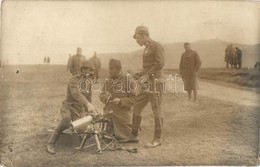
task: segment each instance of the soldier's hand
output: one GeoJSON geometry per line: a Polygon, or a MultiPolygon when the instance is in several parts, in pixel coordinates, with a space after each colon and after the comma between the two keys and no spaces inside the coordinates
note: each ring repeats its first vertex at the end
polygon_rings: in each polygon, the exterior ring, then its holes
{"type": "Polygon", "coordinates": [[[118,98],[114,98],[111,102],[114,104],[119,104],[120,103],[120,99],[118,98]]]}
{"type": "Polygon", "coordinates": [[[149,75],[144,75],[142,76],[138,79],[139,83],[143,84],[144,83],[149,80],[149,75]]]}

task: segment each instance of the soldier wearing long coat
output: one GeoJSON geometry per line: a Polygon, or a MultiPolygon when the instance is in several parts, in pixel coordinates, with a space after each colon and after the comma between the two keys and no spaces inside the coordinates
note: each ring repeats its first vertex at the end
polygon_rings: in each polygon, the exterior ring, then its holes
{"type": "Polygon", "coordinates": [[[78,119],[90,114],[90,112],[94,112],[94,107],[91,103],[91,77],[87,77],[93,75],[94,66],[92,63],[88,62],[83,62],[81,66],[81,73],[72,77],[69,81],[69,82],[67,86],[67,94],[66,99],[62,102],[62,106],[60,110],[60,113],[62,118],[59,124],[53,133],[51,137],[48,142],[47,148],[47,152],[53,154],[55,154],[55,144],[59,138],[59,137],[64,130],[72,126],[70,122],[78,119]]]}
{"type": "Polygon", "coordinates": [[[71,58],[70,65],[70,71],[72,74],[74,76],[81,73],[80,72],[81,63],[85,61],[86,60],[84,55],[82,55],[82,51],[81,48],[77,48],[77,52],[75,56],[74,54],[71,58]]]}
{"type": "Polygon", "coordinates": [[[109,69],[110,77],[106,80],[104,84],[103,91],[100,95],[100,99],[105,105],[105,112],[112,111],[110,117],[112,121],[114,134],[116,138],[119,142],[133,142],[131,139],[132,117],[132,108],[134,104],[135,100],[135,91],[131,88],[133,88],[131,83],[134,83],[130,80],[133,80],[129,76],[122,74],[121,69],[121,63],[120,61],[115,59],[111,59],[109,63],[109,69]]]}
{"type": "Polygon", "coordinates": [[[187,92],[188,90],[189,99],[191,99],[191,91],[193,90],[194,95],[194,99],[196,102],[197,98],[197,89],[199,88],[197,78],[197,73],[199,70],[201,66],[201,61],[199,56],[196,51],[191,50],[189,42],[184,44],[185,52],[182,54],[180,64],[179,66],[180,74],[181,75],[184,82],[184,88],[187,92]]]}

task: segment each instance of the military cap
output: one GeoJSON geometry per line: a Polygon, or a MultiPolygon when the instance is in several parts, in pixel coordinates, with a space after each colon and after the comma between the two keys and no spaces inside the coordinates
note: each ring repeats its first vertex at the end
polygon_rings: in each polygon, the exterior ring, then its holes
{"type": "Polygon", "coordinates": [[[81,51],[81,48],[79,47],[77,47],[77,51],[81,51]]]}
{"type": "Polygon", "coordinates": [[[94,64],[93,62],[86,60],[88,61],[83,61],[81,64],[81,68],[90,68],[95,69],[94,64]]]}
{"type": "Polygon", "coordinates": [[[116,59],[110,59],[109,63],[109,67],[112,67],[116,68],[121,69],[121,61],[116,59]]]}
{"type": "Polygon", "coordinates": [[[147,27],[143,26],[137,26],[135,32],[135,34],[133,36],[134,39],[136,39],[136,35],[141,33],[145,33],[145,34],[149,35],[149,32],[147,27]]]}

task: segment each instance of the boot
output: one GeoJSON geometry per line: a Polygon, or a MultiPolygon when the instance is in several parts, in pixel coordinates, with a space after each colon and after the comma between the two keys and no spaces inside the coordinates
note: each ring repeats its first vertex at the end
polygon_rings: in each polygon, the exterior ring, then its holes
{"type": "Polygon", "coordinates": [[[46,151],[51,154],[55,154],[56,153],[55,150],[55,144],[59,138],[61,134],[64,129],[64,128],[61,123],[60,123],[56,129],[51,136],[51,138],[50,138],[46,147],[46,151]]]}
{"type": "Polygon", "coordinates": [[[137,115],[133,115],[132,130],[132,135],[131,140],[133,143],[137,143],[139,142],[138,135],[138,131],[139,131],[142,118],[142,117],[137,115]]]}
{"type": "Polygon", "coordinates": [[[163,118],[155,118],[155,125],[154,138],[152,142],[150,143],[148,143],[144,146],[147,148],[153,148],[161,145],[162,144],[161,139],[162,130],[163,122],[163,118]]]}

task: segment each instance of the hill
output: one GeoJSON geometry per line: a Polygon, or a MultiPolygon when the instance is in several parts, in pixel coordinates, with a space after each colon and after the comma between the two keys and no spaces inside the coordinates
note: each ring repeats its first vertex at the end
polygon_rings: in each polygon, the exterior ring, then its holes
{"type": "MultiPolygon", "coordinates": [[[[192,43],[191,44],[192,49],[198,52],[201,58],[202,62],[202,68],[221,68],[225,67],[224,57],[224,53],[226,46],[230,44],[230,42],[223,41],[219,39],[213,39],[209,40],[203,40],[192,43]]],[[[103,54],[99,55],[101,58],[101,62],[104,67],[108,67],[108,63],[109,59],[114,58],[120,59],[125,69],[138,69],[142,68],[142,55],[143,49],[142,49],[129,53],[115,53],[103,54]]],[[[178,68],[181,55],[184,52],[183,43],[171,43],[167,44],[163,44],[165,51],[165,68],[178,68]]],[[[243,55],[242,59],[243,63],[243,67],[249,68],[253,66],[257,60],[260,61],[260,44],[254,45],[248,45],[233,43],[233,47],[239,47],[242,51],[243,55]]]]}

